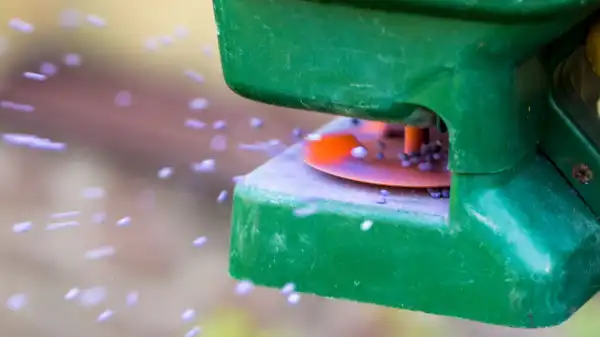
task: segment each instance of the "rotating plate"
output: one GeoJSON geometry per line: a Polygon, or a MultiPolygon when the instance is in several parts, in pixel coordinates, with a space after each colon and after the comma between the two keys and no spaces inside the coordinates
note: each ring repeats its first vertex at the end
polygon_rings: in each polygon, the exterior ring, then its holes
{"type": "Polygon", "coordinates": [[[319,139],[307,141],[305,147],[305,163],[318,170],[331,175],[357,182],[394,187],[421,188],[442,188],[449,187],[451,174],[447,169],[448,147],[447,138],[433,127],[430,132],[432,144],[437,142],[438,146],[435,152],[432,148],[422,156],[415,156],[403,161],[401,157],[404,146],[404,140],[402,136],[390,137],[385,136],[388,129],[384,123],[374,122],[362,122],[361,126],[355,126],[338,132],[321,135],[319,139]],[[365,158],[357,158],[352,155],[352,150],[360,145],[367,150],[365,158]]]}

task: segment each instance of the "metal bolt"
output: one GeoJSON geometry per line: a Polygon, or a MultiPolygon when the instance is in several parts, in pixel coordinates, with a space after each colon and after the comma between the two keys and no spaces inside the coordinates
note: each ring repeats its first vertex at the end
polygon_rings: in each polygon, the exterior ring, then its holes
{"type": "Polygon", "coordinates": [[[586,184],[590,183],[593,179],[593,171],[585,164],[581,163],[573,166],[572,173],[573,178],[574,178],[578,181],[583,184],[586,184]]]}

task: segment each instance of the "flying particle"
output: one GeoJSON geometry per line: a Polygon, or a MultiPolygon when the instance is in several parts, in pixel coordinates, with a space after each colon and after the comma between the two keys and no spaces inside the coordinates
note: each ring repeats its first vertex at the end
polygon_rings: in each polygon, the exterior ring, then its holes
{"type": "Polygon", "coordinates": [[[160,41],[161,41],[163,45],[169,45],[173,44],[174,40],[174,38],[172,36],[168,35],[164,35],[160,37],[160,41]]]}
{"type": "Polygon", "coordinates": [[[96,27],[102,27],[106,26],[106,20],[96,15],[89,15],[86,17],[86,21],[92,25],[96,27]]]}
{"type": "Polygon", "coordinates": [[[65,294],[64,299],[67,300],[72,300],[76,298],[80,293],[80,289],[76,288],[72,288],[65,294]]]}
{"type": "Polygon", "coordinates": [[[18,233],[22,233],[30,231],[33,225],[33,223],[31,222],[22,222],[14,224],[12,228],[13,232],[18,233]]]}
{"type": "Polygon", "coordinates": [[[214,52],[213,48],[210,46],[204,46],[202,49],[203,52],[205,56],[209,56],[207,57],[213,56],[214,52]]]}
{"type": "Polygon", "coordinates": [[[97,317],[97,321],[100,322],[105,321],[113,316],[114,312],[111,310],[108,309],[104,311],[97,317]]]}
{"type": "Polygon", "coordinates": [[[213,123],[213,129],[218,130],[222,130],[226,128],[227,126],[227,125],[226,121],[222,120],[218,120],[213,123]]]}
{"type": "Polygon", "coordinates": [[[251,118],[250,121],[250,126],[253,128],[259,128],[263,126],[264,124],[262,120],[258,118],[251,118]]]}
{"type": "Polygon", "coordinates": [[[174,171],[175,170],[171,167],[164,167],[160,169],[157,174],[158,178],[163,179],[167,179],[173,175],[174,171]]]}
{"type": "Polygon", "coordinates": [[[27,296],[24,294],[20,293],[12,295],[8,298],[7,302],[7,306],[10,310],[17,311],[23,308],[27,303],[27,296]]]}
{"type": "Polygon", "coordinates": [[[246,280],[238,282],[238,283],[235,288],[235,293],[238,295],[246,295],[250,293],[254,288],[254,284],[250,281],[246,280]]]}
{"type": "Polygon", "coordinates": [[[185,76],[197,83],[203,83],[204,81],[204,77],[199,73],[195,71],[190,69],[186,69],[184,72],[185,76]]]}
{"type": "Polygon", "coordinates": [[[198,163],[194,163],[191,165],[191,169],[195,172],[199,173],[210,172],[214,172],[216,164],[214,159],[207,159],[198,163]]]}
{"type": "Polygon", "coordinates": [[[66,144],[52,141],[50,139],[42,138],[34,135],[24,134],[12,134],[8,133],[3,135],[3,141],[10,144],[20,146],[44,150],[57,151],[66,149],[66,144]]]}
{"type": "Polygon", "coordinates": [[[215,151],[220,152],[225,151],[227,148],[228,143],[227,141],[227,137],[224,135],[216,135],[211,139],[210,144],[210,148],[215,151]]]}
{"type": "Polygon", "coordinates": [[[238,145],[238,149],[242,150],[251,151],[263,152],[269,156],[273,157],[279,154],[284,151],[287,147],[285,144],[281,143],[281,141],[277,139],[273,139],[265,142],[258,142],[253,144],[249,144],[241,143],[238,145]]]}
{"type": "Polygon", "coordinates": [[[35,111],[35,107],[31,105],[13,102],[13,101],[2,100],[1,102],[0,100],[0,108],[14,110],[14,111],[25,112],[31,112],[35,111]]]}
{"type": "Polygon", "coordinates": [[[226,190],[222,190],[219,194],[217,198],[217,202],[220,204],[226,201],[228,196],[228,191],[226,190]]]}
{"type": "Polygon", "coordinates": [[[81,211],[67,211],[65,212],[60,212],[51,214],[50,217],[55,219],[59,219],[64,218],[73,217],[77,216],[81,214],[81,211]]]}
{"type": "Polygon", "coordinates": [[[295,291],[295,284],[290,282],[291,283],[286,283],[281,289],[281,293],[285,295],[288,295],[295,291]]]}
{"type": "Polygon", "coordinates": [[[17,18],[16,18],[9,20],[9,28],[22,33],[28,34],[32,33],[35,29],[34,25],[17,18]]]}
{"type": "Polygon", "coordinates": [[[149,38],[147,38],[144,42],[145,49],[149,50],[150,51],[155,51],[159,49],[160,48],[160,44],[159,40],[153,37],[149,38]]]}
{"type": "Polygon", "coordinates": [[[201,332],[201,328],[199,327],[195,327],[191,329],[185,334],[185,337],[194,337],[198,336],[201,332]]]}
{"type": "Polygon", "coordinates": [[[67,53],[63,58],[63,63],[68,66],[71,67],[77,67],[81,65],[82,61],[81,56],[77,54],[73,53],[67,53]]]}
{"type": "Polygon", "coordinates": [[[103,246],[98,248],[90,250],[85,253],[85,258],[91,260],[97,260],[112,256],[115,254],[115,248],[111,246],[103,246]]]}
{"type": "Polygon", "coordinates": [[[174,33],[175,37],[180,39],[189,36],[189,31],[186,26],[180,25],[175,28],[174,33]]]}
{"type": "Polygon", "coordinates": [[[66,228],[75,227],[79,226],[81,224],[77,221],[72,220],[70,221],[52,222],[47,224],[45,229],[49,231],[57,230],[66,228]]]}
{"type": "Polygon", "coordinates": [[[139,300],[139,293],[136,291],[130,291],[126,296],[126,304],[129,306],[135,305],[139,300]]]}
{"type": "Polygon", "coordinates": [[[194,98],[196,99],[192,99],[188,104],[189,108],[192,110],[203,110],[207,108],[208,106],[208,100],[205,98],[194,98]]]}
{"type": "Polygon", "coordinates": [[[116,223],[117,226],[122,227],[130,225],[132,220],[131,217],[127,216],[118,220],[116,223]]]}
{"type": "Polygon", "coordinates": [[[186,309],[181,315],[181,319],[184,321],[189,321],[193,319],[196,315],[196,311],[192,309],[186,309]]]}
{"type": "Polygon", "coordinates": [[[206,127],[206,123],[196,119],[186,119],[184,126],[187,127],[194,129],[202,129],[206,127]]]}
{"type": "Polygon", "coordinates": [[[369,220],[365,220],[362,224],[361,222],[360,229],[363,231],[368,231],[373,225],[373,221],[369,220]]]}
{"type": "Polygon", "coordinates": [[[49,62],[45,62],[40,65],[40,67],[39,72],[44,75],[48,77],[53,76],[58,72],[58,67],[54,64],[49,62]]]}
{"type": "Polygon", "coordinates": [[[206,236],[202,236],[197,238],[193,241],[193,245],[196,247],[199,247],[204,245],[208,240],[206,236]]]}
{"type": "Polygon", "coordinates": [[[99,187],[87,187],[82,190],[82,196],[86,199],[100,199],[104,197],[105,195],[105,190],[99,187]]]}
{"type": "Polygon", "coordinates": [[[47,76],[43,74],[32,72],[24,72],[23,75],[25,78],[37,81],[45,81],[47,78],[47,76]]]}
{"type": "Polygon", "coordinates": [[[114,104],[118,107],[127,107],[131,105],[132,103],[132,96],[130,92],[126,91],[119,91],[115,96],[114,100],[114,104]]]}
{"type": "Polygon", "coordinates": [[[366,148],[362,146],[357,146],[351,150],[351,155],[355,158],[361,159],[365,158],[368,154],[368,152],[366,148]]]}
{"type": "Polygon", "coordinates": [[[85,307],[91,307],[96,306],[103,302],[106,298],[107,292],[104,287],[94,287],[82,290],[81,290],[78,297],[79,301],[79,304],[85,307]]]}
{"type": "Polygon", "coordinates": [[[292,304],[296,304],[300,302],[301,296],[297,293],[293,293],[289,295],[288,295],[287,299],[288,303],[292,304]]]}
{"type": "Polygon", "coordinates": [[[92,223],[99,224],[101,224],[105,222],[106,220],[106,214],[102,212],[97,212],[99,213],[94,213],[92,216],[92,223]]]}

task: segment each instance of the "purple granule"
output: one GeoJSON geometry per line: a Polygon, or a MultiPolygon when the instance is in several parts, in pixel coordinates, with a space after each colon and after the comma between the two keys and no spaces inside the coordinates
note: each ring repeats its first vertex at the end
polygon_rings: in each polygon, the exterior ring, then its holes
{"type": "Polygon", "coordinates": [[[427,172],[432,170],[433,168],[433,166],[431,162],[429,162],[425,161],[418,164],[418,169],[421,171],[427,172]]]}

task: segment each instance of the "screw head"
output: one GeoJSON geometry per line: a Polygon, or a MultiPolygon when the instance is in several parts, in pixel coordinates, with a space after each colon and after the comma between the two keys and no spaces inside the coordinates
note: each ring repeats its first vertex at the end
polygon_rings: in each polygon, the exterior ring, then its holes
{"type": "Polygon", "coordinates": [[[573,166],[572,173],[573,178],[574,178],[579,182],[583,184],[587,184],[591,182],[593,179],[593,172],[589,167],[589,166],[583,163],[581,163],[573,166]]]}

